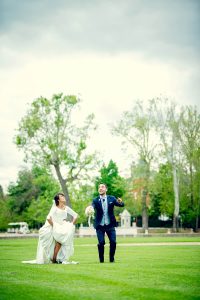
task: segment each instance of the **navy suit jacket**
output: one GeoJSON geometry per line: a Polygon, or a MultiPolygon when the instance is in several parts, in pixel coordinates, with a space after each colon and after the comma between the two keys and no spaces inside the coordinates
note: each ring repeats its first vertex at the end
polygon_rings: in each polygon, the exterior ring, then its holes
{"type": "MultiPolygon", "coordinates": [[[[114,206],[124,207],[124,203],[119,203],[115,197],[113,196],[107,195],[108,209],[108,213],[110,220],[110,225],[113,227],[117,226],[116,225],[116,220],[114,214],[114,206]]],[[[95,213],[94,228],[98,228],[96,227],[101,223],[103,215],[103,210],[100,197],[99,195],[98,197],[94,198],[92,203],[93,209],[94,207],[95,213]]]]}

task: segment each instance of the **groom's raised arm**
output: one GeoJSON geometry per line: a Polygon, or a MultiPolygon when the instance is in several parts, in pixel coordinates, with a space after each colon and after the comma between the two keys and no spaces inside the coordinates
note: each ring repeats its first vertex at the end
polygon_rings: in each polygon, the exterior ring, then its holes
{"type": "Polygon", "coordinates": [[[117,199],[114,197],[115,200],[114,201],[115,206],[124,207],[125,204],[124,203],[121,198],[117,198],[117,199]]]}

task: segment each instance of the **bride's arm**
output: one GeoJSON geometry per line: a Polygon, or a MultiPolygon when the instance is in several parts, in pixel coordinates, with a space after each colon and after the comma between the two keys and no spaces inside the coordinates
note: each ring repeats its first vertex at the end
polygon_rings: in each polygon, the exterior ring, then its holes
{"type": "Polygon", "coordinates": [[[72,222],[73,224],[74,225],[75,225],[78,218],[78,215],[75,219],[74,216],[72,222]]]}
{"type": "Polygon", "coordinates": [[[48,222],[51,226],[53,226],[53,222],[52,217],[54,215],[55,211],[55,207],[52,207],[48,215],[47,214],[47,218],[46,218],[48,222]]]}
{"type": "Polygon", "coordinates": [[[53,226],[53,223],[51,215],[50,218],[47,218],[48,223],[52,226],[53,226]]]}
{"type": "Polygon", "coordinates": [[[67,213],[69,213],[71,215],[73,219],[72,218],[72,223],[75,225],[78,218],[78,214],[69,207],[67,205],[66,209],[67,207],[67,213]]]}

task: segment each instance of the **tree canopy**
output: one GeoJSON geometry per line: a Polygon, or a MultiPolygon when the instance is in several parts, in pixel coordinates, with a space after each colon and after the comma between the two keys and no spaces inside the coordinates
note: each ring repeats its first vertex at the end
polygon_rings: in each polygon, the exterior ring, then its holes
{"type": "Polygon", "coordinates": [[[116,163],[111,160],[110,160],[107,167],[105,164],[100,170],[100,176],[96,178],[95,185],[96,190],[95,195],[98,195],[98,187],[100,183],[104,183],[106,184],[108,189],[107,193],[116,197],[122,197],[125,192],[125,180],[119,175],[118,168],[116,164],[116,163]]]}
{"type": "Polygon", "coordinates": [[[24,151],[26,161],[28,160],[40,166],[48,167],[53,166],[62,189],[66,197],[67,203],[70,207],[71,204],[68,189],[69,184],[75,180],[87,178],[89,171],[94,169],[97,166],[96,153],[87,153],[87,141],[90,135],[90,132],[95,130],[96,126],[94,123],[94,115],[92,114],[87,116],[82,126],[77,125],[78,122],[73,121],[75,110],[80,102],[80,100],[77,96],[71,95],[66,96],[61,93],[53,95],[51,99],[40,97],[33,101],[27,113],[19,123],[18,132],[15,138],[15,142],[18,148],[24,151]]]}

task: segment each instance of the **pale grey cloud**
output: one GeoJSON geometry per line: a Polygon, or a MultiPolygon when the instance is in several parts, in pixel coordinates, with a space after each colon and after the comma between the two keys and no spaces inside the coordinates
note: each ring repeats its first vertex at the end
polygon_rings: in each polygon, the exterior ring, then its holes
{"type": "Polygon", "coordinates": [[[1,39],[5,48],[10,48],[14,51],[29,51],[34,52],[39,55],[44,55],[50,53],[72,51],[93,51],[114,53],[125,52],[139,52],[148,57],[173,61],[186,59],[191,62],[199,58],[200,42],[199,38],[200,30],[200,2],[197,0],[154,0],[150,1],[146,0],[132,0],[124,1],[120,0],[88,1],[49,1],[43,0],[39,1],[31,0],[27,1],[23,0],[19,1],[15,0],[3,0],[1,3],[1,39]]]}
{"type": "Polygon", "coordinates": [[[26,104],[41,95],[48,97],[57,92],[80,93],[83,99],[83,109],[85,116],[88,112],[94,112],[99,126],[99,132],[94,138],[91,146],[95,146],[102,151],[103,158],[107,160],[113,158],[123,170],[126,163],[124,153],[120,152],[120,140],[112,138],[107,127],[107,122],[112,122],[119,118],[122,111],[130,108],[133,101],[137,99],[147,99],[162,94],[173,97],[184,104],[189,103],[198,104],[200,96],[199,84],[200,80],[199,64],[200,48],[200,1],[196,0],[71,0],[0,0],[0,100],[1,104],[0,117],[1,128],[0,133],[1,146],[0,151],[0,184],[7,186],[10,181],[16,178],[18,169],[22,162],[22,156],[17,150],[13,142],[13,137],[19,121],[25,113],[27,108],[26,104]]]}

